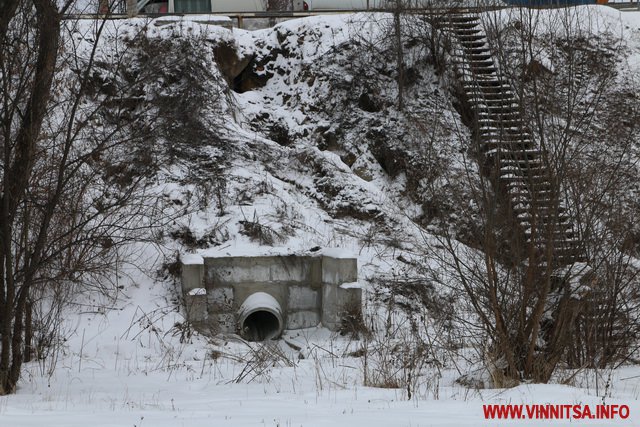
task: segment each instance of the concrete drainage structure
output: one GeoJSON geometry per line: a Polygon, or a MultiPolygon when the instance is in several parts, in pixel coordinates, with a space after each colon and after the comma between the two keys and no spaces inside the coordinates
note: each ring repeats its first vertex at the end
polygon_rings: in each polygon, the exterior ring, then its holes
{"type": "Polygon", "coordinates": [[[301,329],[322,325],[333,331],[339,330],[344,314],[359,314],[361,307],[361,290],[357,282],[357,259],[343,255],[338,251],[325,250],[321,253],[309,253],[293,255],[271,255],[245,256],[217,255],[213,256],[187,255],[182,257],[182,283],[187,319],[198,329],[206,333],[238,333],[248,340],[259,341],[278,338],[285,329],[301,329]]]}

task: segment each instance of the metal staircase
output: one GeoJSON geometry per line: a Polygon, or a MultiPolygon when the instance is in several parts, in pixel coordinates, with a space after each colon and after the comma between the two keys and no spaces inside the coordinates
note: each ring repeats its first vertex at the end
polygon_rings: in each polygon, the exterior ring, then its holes
{"type": "Polygon", "coordinates": [[[584,251],[572,221],[561,201],[557,183],[545,160],[545,153],[537,147],[531,133],[524,122],[515,94],[509,82],[502,77],[494,62],[486,36],[477,15],[468,13],[454,13],[446,16],[441,25],[452,34],[456,70],[463,89],[467,104],[474,116],[474,131],[480,157],[492,168],[491,176],[495,191],[506,195],[511,210],[528,246],[535,249],[535,264],[546,267],[551,266],[554,270],[584,261],[584,251]]]}

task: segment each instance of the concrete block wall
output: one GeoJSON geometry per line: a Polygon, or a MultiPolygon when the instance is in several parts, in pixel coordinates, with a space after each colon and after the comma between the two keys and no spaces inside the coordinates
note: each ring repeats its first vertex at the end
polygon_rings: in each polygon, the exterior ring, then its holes
{"type": "Polygon", "coordinates": [[[357,284],[357,259],[328,254],[312,255],[299,255],[233,256],[209,257],[183,256],[182,275],[182,285],[187,315],[190,321],[204,325],[208,330],[232,333],[241,332],[238,324],[238,311],[243,302],[251,295],[257,292],[263,292],[272,296],[282,308],[284,329],[297,329],[314,327],[320,324],[332,330],[339,329],[344,310],[361,309],[361,290],[357,284]]]}
{"type": "Polygon", "coordinates": [[[345,310],[349,310],[360,306],[361,298],[361,292],[360,288],[350,285],[357,281],[357,260],[353,258],[340,258],[328,256],[322,256],[322,324],[332,330],[337,330],[340,326],[342,315],[345,310]]]}
{"type": "Polygon", "coordinates": [[[208,321],[207,298],[206,291],[204,287],[204,276],[203,261],[202,257],[195,255],[187,255],[182,258],[181,280],[186,314],[188,320],[197,325],[204,324],[208,321]]]}

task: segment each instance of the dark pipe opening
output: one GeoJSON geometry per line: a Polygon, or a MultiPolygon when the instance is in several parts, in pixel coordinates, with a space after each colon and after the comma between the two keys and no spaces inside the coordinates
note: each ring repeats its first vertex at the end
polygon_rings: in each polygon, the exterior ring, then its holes
{"type": "Polygon", "coordinates": [[[245,320],[242,326],[243,334],[246,339],[250,341],[263,341],[276,338],[280,330],[280,322],[278,318],[270,312],[261,310],[251,313],[245,320]]]}

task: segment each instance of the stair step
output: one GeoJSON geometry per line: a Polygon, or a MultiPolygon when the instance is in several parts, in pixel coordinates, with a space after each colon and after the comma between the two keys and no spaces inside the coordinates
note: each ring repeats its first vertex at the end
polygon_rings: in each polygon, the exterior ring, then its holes
{"type": "Polygon", "coordinates": [[[488,92],[479,92],[479,97],[473,97],[473,94],[469,95],[469,100],[473,99],[474,100],[478,99],[484,102],[516,102],[515,95],[510,91],[497,91],[499,92],[491,91],[488,92]]]}
{"type": "MultiPolygon", "coordinates": [[[[481,144],[481,150],[484,154],[490,158],[494,158],[497,154],[496,152],[499,150],[503,153],[510,150],[519,150],[517,151],[528,150],[534,147],[530,141],[510,142],[490,141],[485,143],[481,144]]],[[[499,160],[501,159],[502,155],[500,155],[499,160]]]]}
{"type": "Polygon", "coordinates": [[[490,60],[476,61],[466,59],[464,65],[465,65],[472,68],[482,69],[493,68],[495,69],[495,65],[492,60],[491,62],[490,60]]]}
{"type": "Polygon", "coordinates": [[[478,118],[477,121],[482,128],[491,128],[493,127],[502,129],[507,128],[515,128],[520,131],[525,125],[523,121],[519,118],[515,120],[504,119],[500,119],[498,116],[494,118],[478,118]]]}
{"type": "Polygon", "coordinates": [[[447,19],[443,20],[442,25],[445,28],[450,28],[454,30],[454,31],[459,30],[463,30],[476,29],[481,30],[480,25],[479,19],[475,19],[459,20],[455,20],[447,19]]]}
{"type": "Polygon", "coordinates": [[[488,155],[493,155],[500,156],[500,158],[505,158],[521,160],[536,160],[540,158],[542,154],[542,152],[534,148],[533,149],[513,151],[497,150],[493,153],[484,153],[488,155]]]}
{"type": "Polygon", "coordinates": [[[514,97],[510,87],[506,85],[484,84],[480,80],[476,80],[473,84],[467,83],[464,88],[467,94],[471,97],[475,95],[483,97],[486,99],[496,98],[500,97],[501,98],[514,97]]]}
{"type": "Polygon", "coordinates": [[[520,115],[515,113],[495,113],[495,112],[487,114],[486,111],[477,111],[478,116],[477,119],[479,123],[499,123],[502,127],[507,126],[514,126],[515,123],[518,123],[517,127],[521,129],[524,128],[524,123],[520,115]]]}
{"type": "Polygon", "coordinates": [[[482,134],[486,140],[496,140],[510,142],[525,141],[532,141],[532,138],[529,132],[526,128],[518,128],[519,132],[505,131],[505,128],[501,127],[483,127],[484,130],[482,134]]]}
{"type": "Polygon", "coordinates": [[[468,54],[465,58],[469,61],[489,61],[493,62],[493,56],[490,51],[486,51],[488,52],[479,53],[481,52],[468,54]]]}
{"type": "MultiPolygon", "coordinates": [[[[513,153],[530,151],[535,149],[533,142],[525,140],[513,140],[511,141],[494,138],[489,139],[481,138],[479,143],[485,156],[489,158],[495,158],[495,156],[502,156],[502,154],[498,154],[498,152],[509,152],[513,153]]],[[[522,158],[528,158],[532,155],[523,155],[522,158]]],[[[514,157],[512,154],[510,158],[514,157]]]]}
{"type": "Polygon", "coordinates": [[[460,46],[460,53],[459,58],[463,63],[468,61],[471,58],[483,55],[492,55],[488,45],[482,43],[478,43],[474,45],[464,45],[460,46]]]}
{"type": "MultiPolygon", "coordinates": [[[[576,245],[570,248],[559,248],[553,245],[549,247],[553,248],[551,254],[554,264],[561,262],[565,262],[569,264],[576,262],[584,256],[584,251],[581,245],[576,245]]],[[[547,247],[546,245],[540,245],[539,250],[543,253],[547,247]]]]}
{"type": "Polygon", "coordinates": [[[495,135],[500,135],[512,138],[520,136],[522,132],[522,127],[513,127],[488,125],[483,123],[478,123],[481,125],[478,129],[480,135],[484,138],[489,138],[497,136],[495,135]]]}
{"type": "Polygon", "coordinates": [[[557,200],[552,193],[553,189],[548,186],[537,185],[518,185],[522,183],[511,182],[512,185],[507,185],[507,190],[512,203],[528,203],[537,206],[554,206],[557,202],[557,200]]]}
{"type": "Polygon", "coordinates": [[[466,61],[469,65],[480,66],[495,66],[495,64],[490,55],[487,55],[482,58],[478,58],[478,55],[473,55],[470,57],[465,57],[466,61]]]}
{"type": "Polygon", "coordinates": [[[513,117],[522,118],[519,110],[515,108],[511,107],[503,107],[495,105],[491,107],[486,105],[480,104],[475,104],[475,107],[478,111],[478,115],[483,118],[508,117],[513,117]]]}
{"type": "Polygon", "coordinates": [[[520,193],[516,196],[510,192],[511,201],[514,206],[526,205],[529,206],[535,206],[534,210],[535,209],[554,209],[557,205],[557,201],[551,198],[543,199],[539,199],[534,201],[530,198],[530,194],[520,193]]]}
{"type": "MultiPolygon", "coordinates": [[[[488,60],[493,62],[493,55],[491,50],[487,46],[482,48],[482,51],[477,51],[473,52],[469,51],[464,52],[465,56],[463,57],[467,60],[488,60]]],[[[460,51],[459,45],[456,50],[460,51]]]]}
{"type": "Polygon", "coordinates": [[[491,107],[480,103],[478,103],[473,106],[478,110],[478,114],[484,118],[507,117],[507,116],[521,118],[520,112],[517,108],[496,104],[491,107]]]}
{"type": "Polygon", "coordinates": [[[468,70],[476,76],[476,78],[480,79],[491,76],[495,77],[497,70],[496,68],[492,66],[488,67],[478,67],[470,66],[472,67],[468,70]]]}
{"type": "Polygon", "coordinates": [[[510,89],[504,93],[498,94],[503,96],[494,96],[487,98],[480,95],[475,97],[469,95],[468,97],[470,101],[478,104],[482,104],[486,105],[490,107],[496,107],[505,108],[510,107],[519,110],[520,108],[520,103],[519,103],[511,89],[510,89]]]}
{"type": "Polygon", "coordinates": [[[486,41],[460,41],[461,47],[462,45],[463,50],[466,54],[473,53],[489,53],[488,45],[486,41]]]}
{"type": "Polygon", "coordinates": [[[517,168],[525,170],[538,169],[546,169],[541,159],[535,159],[531,160],[525,159],[512,159],[506,158],[500,160],[501,167],[510,167],[517,168]]]}
{"type": "MultiPolygon", "coordinates": [[[[481,142],[489,144],[496,144],[497,146],[502,148],[501,153],[493,152],[485,154],[492,156],[500,155],[502,157],[507,158],[522,159],[522,149],[516,149],[515,146],[524,143],[529,144],[533,144],[530,138],[522,135],[522,132],[518,132],[521,128],[516,129],[509,127],[502,128],[493,126],[489,128],[485,127],[478,129],[478,137],[481,142]],[[503,156],[506,154],[510,154],[512,156],[503,156]]],[[[530,154],[537,149],[534,147],[525,150],[531,152],[525,157],[530,158],[535,158],[530,154]]]]}
{"type": "Polygon", "coordinates": [[[516,203],[512,208],[513,211],[518,214],[523,213],[532,213],[550,215],[552,216],[561,213],[565,213],[567,209],[562,206],[551,206],[553,205],[545,206],[533,206],[528,203],[516,203]]]}
{"type": "Polygon", "coordinates": [[[571,265],[576,263],[577,262],[586,262],[587,260],[583,255],[582,253],[575,256],[569,257],[565,259],[564,258],[558,259],[554,259],[552,264],[553,268],[557,268],[571,265]]]}
{"type": "Polygon", "coordinates": [[[584,259],[584,250],[581,246],[577,246],[571,250],[559,250],[555,248],[552,253],[552,256],[555,263],[562,263],[571,264],[577,262],[584,259]]]}
{"type": "Polygon", "coordinates": [[[523,122],[496,122],[492,120],[478,120],[477,123],[479,132],[487,137],[492,137],[498,135],[499,138],[502,134],[511,138],[520,137],[525,130],[523,122]]]}
{"type": "Polygon", "coordinates": [[[546,241],[548,240],[542,240],[541,243],[547,244],[547,242],[551,242],[557,250],[567,250],[577,248],[581,248],[582,244],[581,240],[577,237],[577,233],[575,231],[571,231],[566,233],[573,235],[565,239],[546,241]]]}
{"type": "Polygon", "coordinates": [[[477,75],[479,76],[488,75],[495,75],[497,71],[494,67],[490,68],[478,68],[472,67],[472,72],[477,75]]]}
{"type": "Polygon", "coordinates": [[[527,176],[531,175],[536,176],[546,176],[548,170],[541,163],[536,166],[530,165],[531,166],[509,165],[501,165],[499,169],[499,175],[516,174],[521,174],[527,176]]]}
{"type": "Polygon", "coordinates": [[[477,34],[460,34],[456,32],[458,40],[463,44],[471,42],[471,43],[480,41],[481,40],[485,41],[487,40],[486,36],[482,33],[481,32],[477,34]]]}
{"type": "MultiPolygon", "coordinates": [[[[576,262],[582,262],[586,261],[586,259],[583,246],[580,244],[576,244],[575,249],[571,251],[566,251],[560,252],[556,250],[554,256],[556,258],[563,258],[571,260],[575,263],[576,262]]],[[[569,265],[572,262],[568,262],[569,265]]]]}
{"type": "MultiPolygon", "coordinates": [[[[566,233],[574,228],[571,223],[571,217],[566,213],[559,213],[556,215],[549,216],[541,215],[536,216],[537,224],[544,224],[548,226],[552,224],[562,233],[566,233]]],[[[550,232],[545,230],[546,234],[550,232]]]]}
{"type": "Polygon", "coordinates": [[[524,194],[526,190],[529,194],[529,200],[546,200],[550,197],[541,198],[543,197],[537,197],[532,193],[541,192],[550,192],[552,189],[551,183],[547,181],[533,182],[528,182],[521,180],[507,180],[502,177],[500,177],[502,181],[506,184],[510,193],[513,190],[519,190],[519,192],[524,194]]]}
{"type": "Polygon", "coordinates": [[[484,33],[480,28],[474,27],[476,28],[459,28],[454,32],[458,35],[469,35],[484,34],[484,33]]]}
{"type": "MultiPolygon", "coordinates": [[[[534,161],[541,159],[542,152],[535,147],[527,150],[513,150],[508,148],[504,148],[498,152],[491,153],[491,155],[499,156],[502,159],[522,160],[521,161],[527,160],[534,161]]],[[[487,138],[482,140],[488,143],[501,143],[507,146],[510,144],[527,143],[533,143],[530,139],[520,134],[499,134],[495,133],[493,134],[486,134],[487,138]]]]}
{"type": "Polygon", "coordinates": [[[487,100],[481,99],[474,99],[469,101],[475,109],[481,111],[485,114],[514,114],[521,115],[520,110],[518,104],[514,102],[510,104],[507,100],[497,99],[491,99],[487,100]]]}
{"type": "Polygon", "coordinates": [[[474,107],[478,110],[482,112],[482,114],[508,114],[520,117],[520,111],[517,106],[517,104],[510,105],[496,102],[492,104],[487,104],[477,103],[474,107]]]}
{"type": "Polygon", "coordinates": [[[477,120],[478,125],[483,129],[498,129],[492,133],[489,131],[484,132],[485,137],[490,138],[503,140],[507,137],[511,140],[521,140],[525,139],[529,140],[531,139],[525,124],[521,118],[507,115],[496,115],[492,118],[478,117],[477,120]],[[519,132],[515,133],[511,132],[503,132],[504,129],[511,129],[513,128],[517,128],[519,132]]]}
{"type": "Polygon", "coordinates": [[[498,131],[488,131],[483,133],[484,141],[489,142],[501,142],[505,143],[520,142],[532,142],[532,140],[526,129],[519,133],[510,133],[502,132],[500,128],[494,128],[498,131]]]}
{"type": "MultiPolygon", "coordinates": [[[[511,92],[511,87],[507,84],[500,80],[497,76],[492,76],[485,75],[481,76],[474,76],[473,80],[463,80],[463,86],[468,92],[472,92],[475,90],[479,90],[482,94],[485,89],[490,89],[494,90],[497,88],[501,89],[505,92],[511,92]]],[[[472,70],[467,70],[467,74],[462,74],[463,77],[473,77],[468,74],[472,70]]]]}
{"type": "Polygon", "coordinates": [[[485,76],[488,74],[496,74],[497,70],[494,64],[477,64],[469,63],[471,64],[467,64],[469,69],[477,74],[482,74],[485,76]]]}
{"type": "MultiPolygon", "coordinates": [[[[504,165],[507,166],[517,166],[523,169],[526,165],[530,165],[534,167],[546,167],[542,162],[542,156],[531,153],[536,150],[533,148],[526,148],[523,150],[509,150],[510,147],[506,147],[502,146],[497,150],[493,150],[489,153],[484,153],[487,159],[500,162],[500,166],[504,165]]],[[[523,142],[520,144],[525,145],[532,146],[532,142],[523,142]]]]}
{"type": "Polygon", "coordinates": [[[459,63],[464,64],[470,64],[476,62],[489,62],[495,65],[491,53],[488,49],[484,48],[477,50],[470,51],[464,47],[455,49],[452,55],[459,63]]]}
{"type": "Polygon", "coordinates": [[[534,218],[538,224],[551,224],[553,223],[557,225],[559,230],[563,233],[567,233],[567,229],[571,229],[571,224],[567,224],[571,219],[568,214],[564,213],[555,213],[549,216],[548,212],[534,210],[532,213],[528,212],[522,212],[517,215],[518,219],[522,220],[526,220],[530,222],[534,218]],[[568,225],[568,227],[562,227],[562,225],[568,225]]]}
{"type": "Polygon", "coordinates": [[[509,195],[513,204],[524,203],[540,208],[545,207],[553,207],[558,205],[558,200],[551,193],[551,189],[542,190],[538,190],[535,195],[530,189],[513,187],[509,189],[509,195]]]}
{"type": "Polygon", "coordinates": [[[445,22],[456,23],[465,23],[474,22],[479,23],[479,17],[475,16],[463,15],[450,15],[446,18],[445,22]]]}
{"type": "Polygon", "coordinates": [[[472,81],[470,80],[464,80],[462,84],[469,99],[475,102],[486,102],[490,100],[495,102],[516,103],[515,95],[509,85],[503,83],[500,85],[483,83],[488,80],[479,78],[472,81]],[[495,88],[498,88],[502,90],[495,91],[495,88]]]}
{"type": "Polygon", "coordinates": [[[532,240],[531,235],[524,235],[528,245],[534,246],[537,250],[539,254],[544,256],[547,248],[552,248],[552,257],[555,259],[578,257],[584,255],[584,251],[583,247],[579,242],[569,246],[557,246],[558,242],[552,242],[549,244],[536,240],[532,240]]]}
{"type": "Polygon", "coordinates": [[[469,61],[474,58],[487,55],[491,55],[491,52],[486,44],[475,46],[460,46],[460,53],[457,57],[459,64],[468,64],[469,61]]]}
{"type": "Polygon", "coordinates": [[[503,181],[509,184],[514,183],[523,183],[527,185],[533,184],[533,185],[545,183],[551,184],[549,181],[549,177],[545,175],[522,175],[520,169],[520,173],[514,174],[513,172],[502,175],[501,174],[499,178],[503,181]]]}
{"type": "Polygon", "coordinates": [[[496,76],[484,78],[478,78],[472,82],[484,89],[485,88],[490,88],[492,89],[497,88],[501,88],[507,91],[511,91],[512,90],[511,86],[496,76]]]}
{"type": "Polygon", "coordinates": [[[520,156],[516,153],[520,153],[523,151],[527,151],[531,152],[535,149],[532,141],[523,139],[521,140],[516,139],[512,140],[502,139],[494,139],[482,141],[484,146],[491,147],[492,152],[484,154],[490,157],[499,160],[501,165],[508,165],[514,163],[505,163],[506,160],[511,160],[521,162],[528,162],[532,164],[540,161],[540,156],[531,156],[533,155],[520,156]]]}
{"type": "Polygon", "coordinates": [[[501,112],[497,110],[479,109],[477,110],[478,119],[485,120],[493,120],[504,119],[508,118],[512,121],[517,120],[522,122],[522,117],[518,111],[509,111],[501,112]]]}
{"type": "Polygon", "coordinates": [[[449,29],[453,31],[454,33],[460,30],[481,30],[478,23],[474,22],[469,22],[467,23],[460,23],[452,24],[446,23],[441,27],[444,28],[449,29]]]}
{"type": "MultiPolygon", "coordinates": [[[[576,235],[575,231],[569,229],[561,230],[551,233],[543,228],[543,229],[537,231],[536,236],[537,238],[533,241],[539,245],[544,246],[551,244],[557,249],[561,249],[565,250],[580,246],[580,242],[576,235]],[[548,240],[549,236],[553,239],[548,240]]],[[[524,232],[526,237],[531,241],[532,231],[531,227],[524,230],[524,232]]]]}
{"type": "Polygon", "coordinates": [[[492,157],[493,153],[497,149],[503,149],[501,150],[508,149],[519,150],[523,151],[531,149],[533,146],[532,144],[524,142],[520,143],[512,143],[508,145],[502,144],[503,145],[489,144],[484,144],[480,147],[482,152],[485,156],[492,157]]]}

